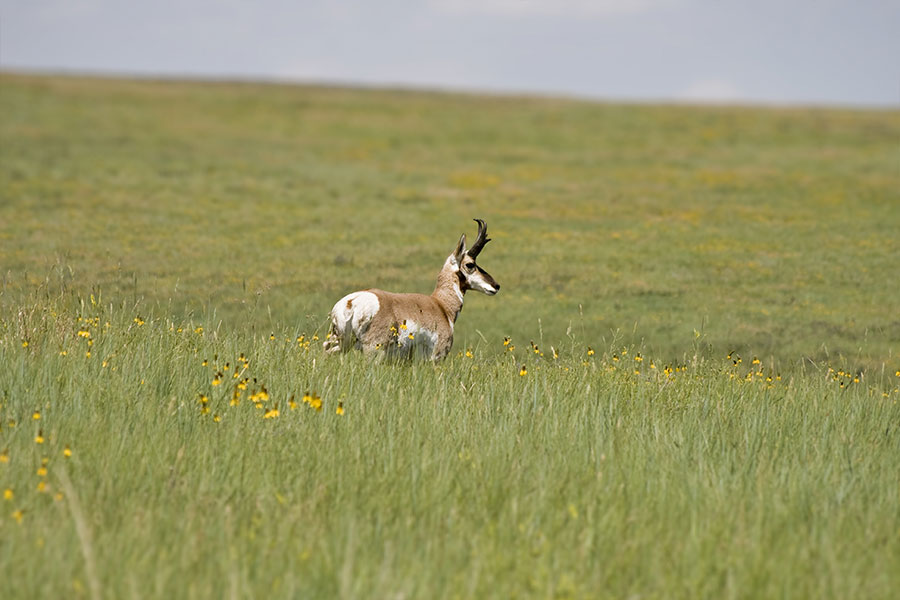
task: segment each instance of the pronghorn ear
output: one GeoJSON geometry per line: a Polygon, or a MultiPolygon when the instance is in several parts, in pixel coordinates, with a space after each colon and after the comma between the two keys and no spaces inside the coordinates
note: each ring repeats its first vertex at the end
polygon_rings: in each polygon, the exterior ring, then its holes
{"type": "Polygon", "coordinates": [[[462,263],[463,257],[466,252],[466,235],[463,233],[460,238],[456,248],[453,254],[453,257],[457,265],[462,263]]]}

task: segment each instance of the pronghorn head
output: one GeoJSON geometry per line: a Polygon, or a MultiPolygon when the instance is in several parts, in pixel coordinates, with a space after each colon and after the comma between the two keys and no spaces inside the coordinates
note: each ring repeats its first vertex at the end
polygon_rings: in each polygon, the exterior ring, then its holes
{"type": "Polygon", "coordinates": [[[491,240],[486,237],[487,227],[482,219],[473,219],[478,223],[479,229],[477,237],[471,248],[466,248],[466,234],[462,235],[454,252],[447,260],[455,267],[459,281],[461,293],[471,289],[490,295],[495,295],[499,291],[500,286],[489,273],[476,264],[476,259],[486,243],[491,240]]]}

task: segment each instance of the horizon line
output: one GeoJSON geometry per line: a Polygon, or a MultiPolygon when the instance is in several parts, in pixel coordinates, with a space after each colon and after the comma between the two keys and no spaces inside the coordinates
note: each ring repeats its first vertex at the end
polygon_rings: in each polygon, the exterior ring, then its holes
{"type": "Polygon", "coordinates": [[[521,88],[491,88],[453,84],[394,82],[376,82],[339,78],[240,74],[209,74],[163,71],[130,71],[120,70],[42,67],[24,67],[0,64],[0,75],[94,79],[128,81],[216,84],[261,85],[330,88],[351,90],[395,92],[554,101],[602,104],[649,106],[678,106],[704,108],[737,108],[783,110],[799,109],[892,112],[900,111],[900,98],[894,103],[875,102],[871,103],[833,102],[814,100],[777,100],[730,98],[708,98],[648,97],[604,95],[559,91],[549,91],[521,88]]]}

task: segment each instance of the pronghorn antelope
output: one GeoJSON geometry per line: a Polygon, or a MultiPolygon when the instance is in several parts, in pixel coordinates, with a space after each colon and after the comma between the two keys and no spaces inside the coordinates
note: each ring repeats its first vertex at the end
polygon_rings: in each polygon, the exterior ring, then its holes
{"type": "Polygon", "coordinates": [[[324,345],[326,352],[346,351],[352,348],[362,349],[366,354],[380,349],[391,355],[407,357],[417,354],[438,361],[448,354],[453,342],[454,324],[462,308],[465,292],[470,289],[494,296],[501,287],[489,274],[476,264],[475,260],[488,241],[486,224],[480,219],[475,219],[479,227],[477,238],[471,248],[467,249],[465,233],[461,236],[454,252],[448,256],[438,276],[434,292],[430,295],[411,293],[393,293],[375,289],[354,292],[340,299],[331,310],[331,327],[324,345]]]}

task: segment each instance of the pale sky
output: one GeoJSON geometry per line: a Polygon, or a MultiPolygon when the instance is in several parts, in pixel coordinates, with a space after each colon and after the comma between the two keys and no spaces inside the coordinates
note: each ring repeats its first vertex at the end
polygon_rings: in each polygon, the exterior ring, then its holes
{"type": "Polygon", "coordinates": [[[319,82],[499,92],[524,92],[614,100],[719,102],[874,106],[900,108],[900,0],[634,0],[630,2],[609,0],[156,0],[0,0],[0,69],[13,70],[319,82]]]}

